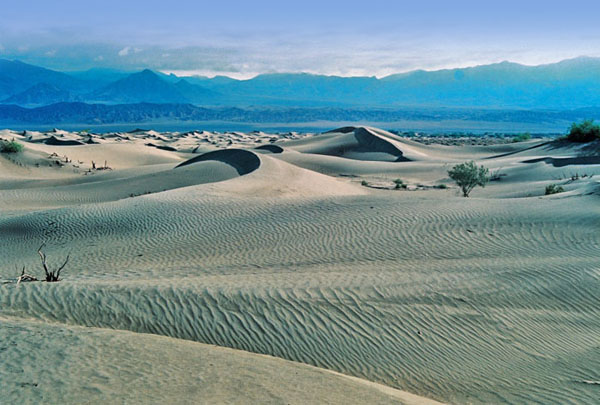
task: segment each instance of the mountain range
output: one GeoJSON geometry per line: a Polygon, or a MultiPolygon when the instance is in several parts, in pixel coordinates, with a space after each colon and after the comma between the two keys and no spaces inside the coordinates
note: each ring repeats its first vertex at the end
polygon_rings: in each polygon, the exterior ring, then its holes
{"type": "Polygon", "coordinates": [[[473,67],[430,71],[419,70],[380,78],[370,77],[343,77],[316,75],[303,73],[263,74],[248,80],[240,80],[219,76],[211,78],[197,76],[179,77],[145,69],[139,72],[126,72],[108,69],[93,69],[82,72],[60,72],[16,61],[0,60],[0,104],[9,104],[24,107],[38,107],[63,102],[99,103],[112,105],[145,103],[162,104],[189,104],[197,106],[242,107],[256,106],[271,107],[403,108],[426,108],[461,107],[472,108],[565,110],[600,106],[600,58],[581,57],[552,64],[528,66],[507,62],[473,67]]]}

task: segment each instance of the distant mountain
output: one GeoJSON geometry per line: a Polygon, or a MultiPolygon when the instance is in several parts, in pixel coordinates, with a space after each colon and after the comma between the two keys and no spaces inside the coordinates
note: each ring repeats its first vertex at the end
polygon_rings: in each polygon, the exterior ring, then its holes
{"type": "Polygon", "coordinates": [[[219,93],[201,86],[190,83],[187,79],[178,79],[178,81],[173,84],[174,88],[188,100],[195,104],[210,104],[214,103],[218,101],[220,97],[219,93]]]}
{"type": "Polygon", "coordinates": [[[188,103],[191,101],[186,98],[174,84],[169,83],[150,70],[146,69],[138,73],[135,73],[108,85],[87,97],[89,100],[116,103],[188,103]]]}
{"type": "Polygon", "coordinates": [[[270,105],[329,106],[381,105],[375,96],[380,82],[374,77],[346,77],[326,76],[301,73],[299,74],[264,74],[248,80],[230,82],[213,88],[223,94],[249,104],[270,105]]]}
{"type": "Polygon", "coordinates": [[[91,70],[68,72],[67,74],[80,80],[87,82],[92,87],[98,89],[118,80],[119,80],[124,78],[135,72],[129,72],[115,69],[101,68],[92,68],[91,70]]]}
{"type": "Polygon", "coordinates": [[[7,104],[15,104],[23,106],[38,106],[52,104],[62,102],[75,101],[75,97],[73,97],[69,91],[63,90],[50,84],[44,83],[39,83],[20,93],[18,93],[0,102],[7,104]]]}
{"type": "Polygon", "coordinates": [[[554,109],[571,109],[592,106],[600,106],[600,58],[581,57],[553,64],[528,66],[507,62],[473,67],[430,71],[419,70],[378,79],[373,77],[341,77],[304,74],[264,74],[249,80],[227,80],[215,85],[216,79],[197,78],[193,83],[203,83],[204,87],[220,92],[226,104],[235,105],[321,106],[408,107],[444,107],[554,109]]]}
{"type": "Polygon", "coordinates": [[[390,102],[401,100],[403,105],[486,107],[501,107],[568,109],[600,105],[600,58],[590,58],[582,57],[553,64],[534,66],[526,66],[508,62],[465,68],[434,71],[417,71],[389,76],[381,80],[383,85],[378,93],[380,99],[390,102]]]}
{"type": "Polygon", "coordinates": [[[67,74],[31,65],[18,61],[12,61],[0,59],[0,99],[4,99],[25,91],[35,85],[44,83],[64,90],[83,90],[84,84],[80,80],[67,74]]]}
{"type": "Polygon", "coordinates": [[[202,76],[189,76],[184,79],[192,84],[199,85],[206,88],[211,89],[219,87],[240,81],[226,76],[216,76],[211,78],[202,76]]]}
{"type": "Polygon", "coordinates": [[[20,105],[44,104],[62,100],[67,91],[74,99],[92,103],[163,103],[245,107],[256,106],[291,107],[385,108],[444,108],[538,109],[563,110],[600,106],[600,58],[583,57],[546,65],[528,66],[508,62],[465,68],[430,71],[419,70],[378,79],[374,77],[343,77],[306,74],[263,74],[248,80],[240,80],[219,76],[213,78],[199,77],[181,77],[145,70],[134,74],[107,69],[95,69],[67,74],[13,61],[0,60],[0,101],[5,99],[20,105]],[[33,87],[42,84],[54,87],[38,88],[33,87]]]}
{"type": "Polygon", "coordinates": [[[71,103],[59,103],[37,108],[25,108],[13,105],[0,105],[0,125],[21,124],[45,124],[54,126],[61,124],[88,124],[92,125],[134,123],[209,121],[217,121],[255,123],[301,123],[321,121],[340,122],[372,122],[387,123],[411,121],[416,122],[465,121],[493,123],[514,122],[535,124],[541,122],[559,124],[550,126],[565,130],[570,122],[588,118],[600,118],[600,108],[590,108],[565,111],[547,111],[446,108],[442,109],[428,108],[398,108],[376,109],[325,107],[317,108],[295,107],[256,107],[252,108],[218,107],[205,108],[187,104],[159,104],[145,103],[112,105],[75,102],[71,103]]]}

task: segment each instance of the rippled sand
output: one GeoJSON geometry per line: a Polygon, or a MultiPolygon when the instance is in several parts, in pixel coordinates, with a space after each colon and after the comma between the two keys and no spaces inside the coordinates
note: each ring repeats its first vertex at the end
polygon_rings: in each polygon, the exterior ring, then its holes
{"type": "Polygon", "coordinates": [[[426,398],[449,403],[592,403],[598,398],[600,375],[600,182],[599,146],[536,141],[505,145],[457,147],[419,144],[370,127],[310,136],[293,135],[274,143],[268,134],[238,134],[227,150],[227,134],[211,134],[223,144],[206,150],[194,150],[206,142],[198,135],[167,135],[145,132],[99,136],[56,132],[49,134],[0,132],[0,137],[15,137],[27,146],[20,156],[0,156],[0,277],[8,283],[24,264],[30,273],[41,271],[36,250],[43,241],[53,265],[70,253],[72,258],[60,283],[0,284],[0,382],[0,402],[79,401],[210,403],[428,403],[426,398]],[[497,179],[465,200],[447,177],[449,166],[473,158],[497,173],[497,179]],[[544,187],[552,182],[563,185],[567,192],[544,197],[544,187]],[[90,138],[98,144],[60,145],[49,137],[85,143],[90,138]],[[91,160],[112,166],[112,170],[91,170],[91,160]],[[408,184],[407,190],[392,190],[396,177],[408,184]],[[324,371],[333,370],[358,380],[324,371]]]}

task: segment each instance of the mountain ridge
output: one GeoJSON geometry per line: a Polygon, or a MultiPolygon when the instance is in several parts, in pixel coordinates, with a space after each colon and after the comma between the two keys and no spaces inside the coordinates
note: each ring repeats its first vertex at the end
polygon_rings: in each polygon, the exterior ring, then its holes
{"type": "Polygon", "coordinates": [[[487,108],[559,109],[566,110],[600,105],[600,58],[581,57],[548,64],[530,66],[507,61],[491,64],[460,68],[432,70],[418,70],[390,75],[382,78],[371,76],[342,77],[303,73],[265,73],[250,79],[240,80],[222,76],[213,77],[169,75],[147,69],[131,73],[108,69],[93,69],[83,72],[59,72],[17,61],[0,60],[0,100],[8,100],[21,106],[44,106],[60,101],[80,100],[89,103],[123,104],[150,103],[190,104],[207,106],[352,107],[398,107],[440,108],[444,107],[487,108]],[[19,95],[37,85],[48,90],[19,95]]]}

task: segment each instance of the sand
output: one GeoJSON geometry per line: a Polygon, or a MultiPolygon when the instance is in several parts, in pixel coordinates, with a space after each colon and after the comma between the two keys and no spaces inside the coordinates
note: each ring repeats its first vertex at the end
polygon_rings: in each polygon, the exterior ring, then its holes
{"type": "Polygon", "coordinates": [[[0,403],[317,403],[592,403],[598,399],[600,315],[600,144],[577,145],[541,139],[506,145],[426,145],[374,128],[363,127],[321,134],[163,133],[142,130],[130,133],[92,134],[57,131],[42,133],[0,131],[0,138],[20,140],[26,147],[22,154],[0,156],[0,403]],[[471,159],[492,169],[494,181],[463,199],[446,172],[453,164],[471,159]],[[43,241],[52,267],[72,255],[60,283],[13,283],[23,265],[29,273],[41,274],[37,249],[43,241]],[[566,192],[544,197],[544,188],[551,183],[562,184],[566,192]],[[393,190],[395,178],[403,178],[406,190],[393,190]]]}

